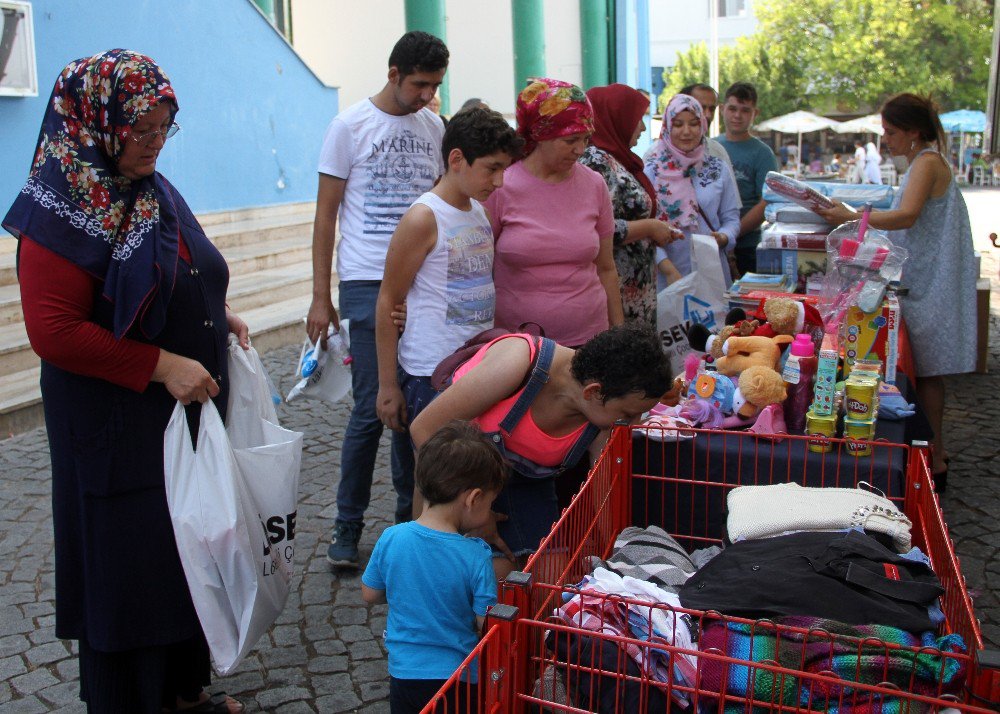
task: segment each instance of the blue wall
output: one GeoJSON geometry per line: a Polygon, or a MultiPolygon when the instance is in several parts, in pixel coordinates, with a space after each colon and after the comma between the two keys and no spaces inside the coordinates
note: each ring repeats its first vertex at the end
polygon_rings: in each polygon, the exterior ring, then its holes
{"type": "Polygon", "coordinates": [[[338,110],[337,90],[324,86],[248,0],[36,0],[32,3],[40,96],[31,98],[0,97],[0,218],[27,177],[46,103],[57,75],[69,61],[115,47],[134,49],[150,56],[166,70],[177,95],[180,108],[177,120],[183,129],[167,142],[156,167],[177,186],[195,211],[208,211],[301,201],[316,200],[318,154],[326,126],[338,110]]]}

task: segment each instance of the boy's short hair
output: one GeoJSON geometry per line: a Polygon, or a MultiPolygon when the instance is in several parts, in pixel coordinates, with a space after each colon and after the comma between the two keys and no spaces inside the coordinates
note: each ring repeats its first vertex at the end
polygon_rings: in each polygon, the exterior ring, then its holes
{"type": "Polygon", "coordinates": [[[442,427],[419,448],[414,476],[417,488],[430,505],[444,504],[456,500],[463,492],[477,488],[496,493],[502,489],[507,475],[507,466],[496,447],[476,426],[466,421],[454,420],[442,427]]]}
{"type": "Polygon", "coordinates": [[[757,92],[753,84],[746,82],[736,82],[729,87],[726,91],[724,101],[728,100],[731,97],[743,102],[749,102],[756,105],[758,101],[758,97],[757,92]]]}
{"type": "Polygon", "coordinates": [[[401,78],[419,72],[436,72],[447,68],[450,55],[445,43],[438,37],[422,31],[410,31],[403,35],[395,44],[390,54],[388,62],[389,67],[396,67],[401,78]]]}
{"type": "Polygon", "coordinates": [[[442,140],[442,153],[446,166],[450,152],[456,148],[460,149],[465,159],[470,165],[478,158],[500,152],[507,153],[513,161],[519,158],[525,142],[498,112],[480,107],[473,107],[456,113],[449,122],[442,140]]]}

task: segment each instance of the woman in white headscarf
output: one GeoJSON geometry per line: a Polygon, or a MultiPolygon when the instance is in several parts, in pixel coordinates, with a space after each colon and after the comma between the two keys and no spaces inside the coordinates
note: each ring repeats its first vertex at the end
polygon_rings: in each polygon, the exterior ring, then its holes
{"type": "MultiPolygon", "coordinates": [[[[695,233],[713,236],[718,244],[723,273],[728,287],[732,280],[728,257],[734,249],[739,232],[741,203],[731,169],[724,161],[707,153],[706,146],[707,126],[700,103],[691,96],[678,94],[666,106],[660,137],[645,155],[645,172],[652,182],[657,196],[657,217],[684,233],[686,238],[695,233]]],[[[675,241],[662,249],[681,275],[691,273],[691,245],[689,241],[675,241]]]]}
{"type": "Polygon", "coordinates": [[[868,183],[881,185],[883,183],[881,173],[881,155],[874,142],[869,141],[866,146],[865,173],[865,181],[868,183]]]}

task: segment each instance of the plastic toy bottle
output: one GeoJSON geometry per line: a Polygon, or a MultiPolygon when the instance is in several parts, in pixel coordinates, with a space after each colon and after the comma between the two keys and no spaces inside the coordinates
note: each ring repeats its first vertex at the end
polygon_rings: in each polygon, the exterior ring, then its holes
{"type": "Polygon", "coordinates": [[[787,395],[784,405],[784,416],[789,433],[802,434],[805,430],[807,414],[813,398],[813,388],[818,366],[818,360],[811,337],[806,333],[798,333],[791,346],[789,355],[782,372],[782,377],[787,385],[787,395]]]}

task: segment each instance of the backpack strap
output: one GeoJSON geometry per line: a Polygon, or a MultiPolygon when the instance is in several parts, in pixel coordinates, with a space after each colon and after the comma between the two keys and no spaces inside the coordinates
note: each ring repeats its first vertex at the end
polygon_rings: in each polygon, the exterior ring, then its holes
{"type": "MultiPolygon", "coordinates": [[[[554,357],[556,343],[546,338],[536,338],[536,352],[530,377],[520,396],[504,418],[497,427],[509,435],[529,410],[533,402],[549,379],[549,371],[554,357]]],[[[577,463],[583,456],[601,430],[589,422],[586,427],[568,452],[557,472],[561,471],[577,463]]]]}
{"type": "Polygon", "coordinates": [[[549,379],[549,371],[554,357],[556,343],[546,338],[535,338],[535,344],[536,348],[530,376],[520,395],[505,417],[498,425],[499,429],[509,434],[527,413],[531,405],[549,379]]]}

